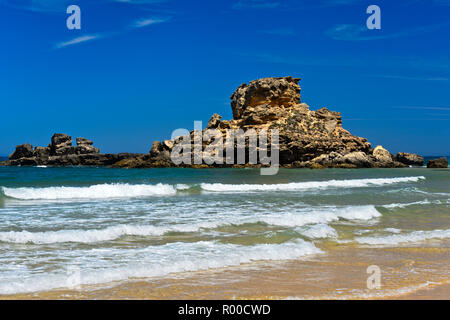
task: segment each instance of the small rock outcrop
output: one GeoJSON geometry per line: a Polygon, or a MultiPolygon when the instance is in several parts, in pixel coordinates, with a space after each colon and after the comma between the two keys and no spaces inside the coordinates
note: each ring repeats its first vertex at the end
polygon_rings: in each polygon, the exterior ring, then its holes
{"type": "Polygon", "coordinates": [[[423,157],[416,154],[400,152],[396,155],[396,161],[397,161],[406,165],[411,166],[423,166],[424,164],[424,159],[423,157]]]}
{"type": "Polygon", "coordinates": [[[66,134],[57,133],[52,136],[51,140],[51,144],[48,146],[49,150],[50,156],[76,155],[87,154],[96,154],[100,153],[98,148],[93,147],[93,142],[85,138],[76,138],[77,147],[72,145],[72,138],[66,134]]]}
{"type": "Polygon", "coordinates": [[[448,168],[448,161],[446,157],[441,157],[441,158],[429,160],[427,164],[427,168],[448,168]]]}
{"type": "Polygon", "coordinates": [[[93,146],[93,142],[85,138],[76,138],[77,146],[72,146],[72,138],[66,134],[55,133],[51,138],[51,143],[46,147],[36,146],[33,151],[33,146],[29,144],[19,145],[10,157],[8,161],[1,162],[0,165],[22,166],[29,165],[70,166],[78,165],[97,166],[110,166],[117,162],[130,158],[135,158],[141,154],[134,154],[125,153],[115,154],[100,154],[99,149],[93,146]]]}

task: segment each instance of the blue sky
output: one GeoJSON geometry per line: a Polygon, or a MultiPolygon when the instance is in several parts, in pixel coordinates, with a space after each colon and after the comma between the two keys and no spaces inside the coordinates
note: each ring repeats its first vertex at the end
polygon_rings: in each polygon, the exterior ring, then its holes
{"type": "Polygon", "coordinates": [[[365,137],[374,145],[381,144],[392,152],[404,151],[430,155],[450,154],[450,0],[398,0],[394,1],[334,0],[217,0],[213,1],[149,0],[0,0],[0,102],[2,117],[0,132],[0,155],[9,155],[17,144],[47,145],[54,131],[93,139],[102,152],[148,152],[153,141],[168,138],[175,128],[193,129],[193,120],[207,121],[215,111],[227,119],[232,119],[229,97],[240,84],[261,77],[290,75],[301,78],[302,100],[315,109],[325,106],[332,110],[342,112],[344,127],[354,134],[365,137]],[[66,26],[66,9],[72,3],[81,7],[82,30],[68,30],[66,26]],[[381,30],[367,30],[366,25],[366,9],[371,3],[381,7],[381,30]]]}

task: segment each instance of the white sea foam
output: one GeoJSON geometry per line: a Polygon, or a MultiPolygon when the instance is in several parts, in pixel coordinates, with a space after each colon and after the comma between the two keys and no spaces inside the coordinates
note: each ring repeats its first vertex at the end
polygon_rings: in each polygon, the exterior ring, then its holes
{"type": "Polygon", "coordinates": [[[401,231],[401,230],[396,228],[385,228],[384,231],[397,234],[402,232],[401,231]]]}
{"type": "Polygon", "coordinates": [[[380,217],[381,213],[377,211],[374,206],[351,206],[349,207],[333,207],[318,209],[312,209],[307,212],[295,213],[288,213],[259,217],[258,220],[271,225],[275,225],[287,227],[302,226],[310,224],[329,223],[340,219],[351,220],[370,220],[376,217],[380,217]]]}
{"type": "Polygon", "coordinates": [[[367,179],[360,179],[338,180],[319,181],[297,182],[282,184],[233,184],[211,183],[202,183],[201,188],[206,191],[215,192],[243,192],[266,191],[291,191],[315,189],[338,188],[354,188],[363,187],[378,186],[408,182],[416,182],[426,178],[423,176],[418,176],[414,177],[381,178],[367,179]]]}
{"type": "Polygon", "coordinates": [[[28,243],[37,244],[45,244],[71,242],[80,243],[92,243],[116,240],[124,236],[161,236],[170,232],[197,232],[203,229],[212,229],[226,225],[240,225],[248,223],[264,222],[270,225],[290,228],[306,226],[301,233],[311,238],[330,237],[336,237],[335,230],[325,224],[343,219],[348,220],[369,220],[382,215],[372,206],[351,206],[349,207],[320,207],[285,213],[276,212],[250,216],[236,212],[227,215],[211,216],[202,221],[200,217],[196,222],[189,223],[185,222],[166,225],[131,225],[127,224],[112,226],[102,229],[90,229],[47,231],[43,232],[13,231],[0,232],[0,242],[24,244],[28,243]]]}
{"type": "Polygon", "coordinates": [[[168,226],[156,226],[148,225],[144,226],[128,225],[122,225],[114,226],[103,229],[79,230],[66,230],[39,232],[20,231],[0,232],[0,242],[4,242],[24,244],[28,243],[39,244],[46,244],[70,242],[83,243],[92,243],[115,240],[123,236],[160,236],[170,232],[195,232],[202,228],[213,228],[218,226],[221,222],[205,222],[196,224],[184,224],[168,226]]]}
{"type": "MultiPolygon", "coordinates": [[[[53,200],[86,199],[124,198],[154,196],[175,195],[178,190],[186,190],[190,188],[188,185],[180,184],[174,186],[160,183],[155,185],[139,184],[115,183],[117,184],[101,184],[84,187],[69,187],[65,186],[37,188],[39,187],[25,187],[17,188],[1,187],[4,194],[9,197],[22,200],[53,200]]],[[[289,191],[332,188],[351,188],[377,186],[406,182],[415,182],[426,178],[422,176],[414,177],[385,178],[371,179],[332,180],[324,181],[295,182],[284,184],[240,184],[202,183],[201,187],[204,191],[211,192],[244,192],[267,191],[289,191]]]]}
{"type": "MultiPolygon", "coordinates": [[[[203,241],[192,243],[177,242],[159,246],[152,246],[140,249],[129,250],[108,248],[85,250],[75,250],[73,260],[67,267],[76,265],[76,259],[81,259],[83,263],[80,270],[80,278],[81,284],[105,284],[113,281],[130,280],[140,278],[148,278],[175,273],[225,267],[230,266],[236,266],[254,261],[277,260],[293,260],[307,255],[323,253],[314,244],[300,239],[280,244],[261,244],[250,246],[218,243],[213,241],[203,241]]],[[[59,270],[46,274],[34,275],[28,272],[22,276],[5,274],[0,281],[0,294],[10,294],[24,292],[30,292],[60,288],[66,288],[70,282],[66,269],[63,265],[59,270]]]]}
{"type": "Polygon", "coordinates": [[[427,281],[417,285],[411,285],[396,289],[383,289],[379,290],[365,289],[352,289],[336,290],[334,294],[323,295],[317,296],[304,296],[274,297],[270,297],[273,299],[298,300],[353,300],[368,299],[379,298],[396,297],[416,292],[425,288],[435,285],[444,284],[439,282],[427,281]]]}
{"type": "Polygon", "coordinates": [[[317,224],[306,227],[297,228],[296,231],[297,231],[303,235],[311,239],[333,238],[335,238],[338,236],[337,231],[333,228],[326,224],[317,224]]]}
{"type": "Polygon", "coordinates": [[[378,245],[394,245],[404,243],[410,243],[421,242],[426,240],[435,239],[443,239],[450,238],[450,229],[445,230],[419,231],[402,234],[397,234],[386,236],[362,237],[356,238],[355,241],[361,244],[378,245]]]}
{"type": "Polygon", "coordinates": [[[46,244],[68,242],[91,243],[113,240],[126,235],[140,236],[159,235],[164,234],[167,230],[153,226],[142,226],[122,225],[103,229],[91,230],[62,230],[58,231],[36,232],[23,231],[19,232],[0,232],[0,241],[14,243],[23,243],[46,244]]]}
{"type": "Polygon", "coordinates": [[[4,194],[9,197],[24,200],[48,200],[71,199],[94,199],[117,198],[143,197],[150,196],[155,196],[172,195],[176,194],[176,190],[173,186],[159,183],[155,185],[135,184],[100,184],[87,187],[67,187],[63,186],[55,187],[35,188],[31,187],[13,188],[2,187],[4,194]]]}
{"type": "Polygon", "coordinates": [[[435,204],[439,204],[443,203],[439,200],[430,201],[428,200],[422,200],[424,201],[419,201],[408,203],[395,203],[381,206],[388,209],[400,208],[403,208],[414,205],[422,205],[435,204]]]}

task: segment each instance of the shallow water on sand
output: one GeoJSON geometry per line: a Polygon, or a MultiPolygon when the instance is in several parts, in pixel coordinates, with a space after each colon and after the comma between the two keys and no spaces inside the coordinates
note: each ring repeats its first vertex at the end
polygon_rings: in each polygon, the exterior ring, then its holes
{"type": "MultiPolygon", "coordinates": [[[[0,294],[4,295],[70,288],[79,281],[83,285],[109,285],[113,282],[148,281],[168,281],[189,272],[192,280],[201,273],[207,287],[215,279],[230,284],[226,275],[206,276],[224,269],[236,273],[235,281],[244,281],[249,268],[270,274],[279,287],[289,287],[290,280],[274,270],[303,270],[300,274],[307,275],[307,266],[327,265],[322,271],[333,276],[335,285],[340,284],[339,275],[348,274],[340,268],[341,263],[348,263],[346,271],[362,269],[361,279],[367,279],[366,269],[369,262],[389,271],[392,290],[400,290],[424,283],[444,283],[448,277],[448,240],[450,236],[450,171],[446,169],[409,168],[405,169],[328,169],[324,170],[282,169],[276,176],[261,176],[258,169],[149,169],[135,170],[96,168],[20,168],[0,167],[0,294]],[[404,277],[413,274],[404,264],[409,260],[421,262],[417,277],[404,277]],[[388,250],[397,250],[397,255],[390,260],[386,258],[388,250]],[[413,256],[406,251],[417,250],[413,256]]],[[[312,296],[314,284],[306,282],[295,290],[264,291],[263,296],[284,297],[338,296],[341,288],[331,285],[312,296]]],[[[347,296],[368,294],[364,291],[365,281],[359,280],[353,291],[351,281],[344,286],[347,296]]],[[[318,279],[318,274],[310,275],[311,279],[318,279]]],[[[241,296],[255,297],[247,292],[241,296]]]]}

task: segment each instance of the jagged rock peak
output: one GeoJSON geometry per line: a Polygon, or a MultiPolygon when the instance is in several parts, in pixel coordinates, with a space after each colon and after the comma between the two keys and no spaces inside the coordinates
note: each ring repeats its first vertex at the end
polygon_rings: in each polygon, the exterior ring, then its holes
{"type": "Polygon", "coordinates": [[[22,158],[29,157],[33,156],[33,146],[29,144],[21,144],[23,145],[18,145],[13,153],[9,156],[9,160],[19,159],[22,158]]]}
{"type": "Polygon", "coordinates": [[[288,108],[301,103],[301,97],[300,93],[301,89],[298,83],[301,78],[287,77],[274,77],[264,78],[252,81],[248,85],[244,83],[230,96],[233,114],[233,118],[237,120],[240,119],[247,107],[254,107],[262,105],[273,106],[282,106],[288,108]]]}
{"type": "Polygon", "coordinates": [[[55,133],[51,138],[51,146],[55,149],[61,148],[67,146],[72,146],[72,137],[68,136],[67,134],[55,133]]]}

